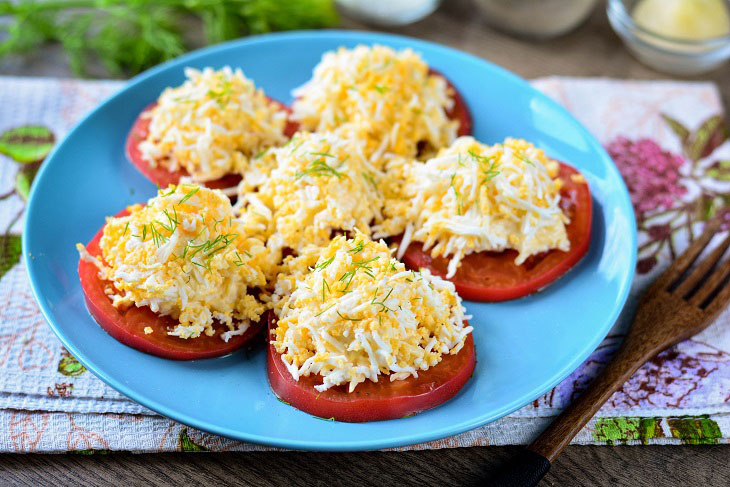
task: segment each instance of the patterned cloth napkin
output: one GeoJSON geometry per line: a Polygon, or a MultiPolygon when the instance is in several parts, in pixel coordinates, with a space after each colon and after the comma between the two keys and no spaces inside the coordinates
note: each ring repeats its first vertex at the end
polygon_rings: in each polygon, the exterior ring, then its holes
{"type": "MultiPolygon", "coordinates": [[[[708,218],[723,218],[730,226],[730,212],[719,209],[730,202],[730,151],[719,92],[709,83],[623,81],[603,79],[544,78],[533,84],[570,110],[609,150],[630,188],[639,226],[639,264],[626,315],[630,315],[640,291],[684,248],[708,218]]],[[[0,412],[0,452],[96,452],[110,450],[142,451],[262,450],[267,448],[211,435],[166,419],[119,394],[88,372],[62,347],[43,319],[31,295],[26,273],[20,258],[20,236],[23,225],[25,166],[11,157],[0,156],[0,412]]],[[[710,329],[660,355],[636,373],[574,440],[578,444],[656,443],[728,443],[730,436],[730,309],[710,329]]],[[[0,77],[0,151],[19,157],[16,147],[7,144],[28,141],[8,130],[24,125],[41,125],[51,130],[38,141],[59,140],[81,116],[122,85],[118,82],[0,77]]],[[[414,449],[527,443],[578,394],[610,358],[624,336],[627,318],[622,318],[586,363],[552,391],[506,418],[458,436],[407,448],[414,449]]]]}

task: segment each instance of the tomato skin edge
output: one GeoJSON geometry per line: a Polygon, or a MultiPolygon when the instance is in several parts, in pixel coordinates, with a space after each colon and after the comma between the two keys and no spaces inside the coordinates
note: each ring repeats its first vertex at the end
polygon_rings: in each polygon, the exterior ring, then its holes
{"type": "MultiPolygon", "coordinates": [[[[166,335],[162,338],[159,334],[166,333],[166,328],[177,323],[172,318],[155,314],[147,307],[131,306],[125,313],[115,309],[104,291],[105,286],[110,285],[98,278],[98,268],[92,263],[79,259],[78,271],[86,306],[92,317],[103,330],[119,342],[144,353],[172,360],[194,360],[218,357],[229,354],[242,347],[259,334],[264,324],[264,320],[251,324],[248,330],[242,335],[232,336],[227,343],[220,339],[219,335],[223,330],[222,325],[216,325],[216,335],[209,337],[204,335],[186,340],[166,335]],[[155,331],[150,336],[143,333],[143,325],[151,325],[155,331]],[[145,320],[139,324],[133,322],[145,320]]],[[[99,244],[104,228],[103,226],[85,248],[93,257],[102,258],[99,244]]],[[[129,212],[125,210],[116,215],[116,217],[126,216],[129,212]]]]}
{"type": "MultiPolygon", "coordinates": [[[[333,388],[321,393],[315,390],[311,384],[316,380],[312,377],[301,377],[299,381],[294,380],[271,343],[270,334],[268,338],[267,369],[268,380],[274,394],[282,401],[306,413],[321,419],[355,423],[387,420],[404,418],[436,407],[452,399],[464,386],[472,376],[476,365],[476,355],[471,332],[467,337],[463,348],[454,356],[446,355],[439,364],[424,371],[419,371],[419,379],[410,378],[391,383],[387,377],[382,377],[380,382],[376,384],[361,383],[357,387],[369,386],[370,389],[408,386],[407,381],[429,382],[428,374],[435,375],[443,372],[448,365],[455,362],[460,364],[460,368],[445,381],[438,383],[426,392],[419,394],[377,398],[373,397],[348,400],[348,394],[357,394],[358,388],[352,393],[337,392],[333,388]]],[[[275,318],[270,311],[269,320],[269,331],[275,329],[275,318]]]]}
{"type": "MultiPolygon", "coordinates": [[[[569,165],[561,163],[561,175],[566,181],[561,193],[574,189],[577,193],[575,197],[579,200],[576,205],[581,213],[579,222],[580,226],[575,232],[578,236],[571,240],[571,249],[559,263],[533,279],[509,288],[486,288],[474,283],[458,279],[459,273],[449,280],[454,283],[457,292],[464,300],[479,302],[500,302],[517,299],[536,293],[544,289],[566,274],[581,261],[590,248],[593,213],[591,196],[587,183],[575,183],[571,180],[567,181],[573,174],[581,174],[569,165]]],[[[430,260],[430,255],[422,250],[419,242],[413,242],[409,247],[403,257],[403,261],[409,269],[416,269],[426,267],[435,274],[445,279],[445,273],[431,265],[423,265],[430,260]]],[[[468,260],[468,254],[461,264],[468,260]]],[[[577,215],[574,221],[578,221],[577,215]]],[[[561,252],[555,250],[550,252],[561,252]]]]}
{"type": "Polygon", "coordinates": [[[449,119],[459,121],[459,127],[457,131],[457,136],[467,136],[472,134],[473,130],[473,121],[469,109],[460,93],[447,77],[433,69],[429,69],[429,73],[443,78],[446,83],[448,88],[452,90],[453,96],[452,96],[454,103],[450,110],[447,110],[447,115],[449,119]]]}
{"type": "MultiPolygon", "coordinates": [[[[153,167],[142,156],[138,146],[141,141],[146,139],[149,129],[150,119],[143,116],[158,103],[154,102],[144,108],[133,124],[125,142],[125,153],[129,161],[149,180],[161,188],[165,188],[172,184],[177,185],[182,177],[188,177],[189,173],[185,169],[181,168],[176,171],[172,172],[161,166],[153,167]]],[[[224,189],[234,187],[240,182],[241,176],[237,174],[229,174],[215,180],[202,182],[203,185],[211,189],[224,189]]],[[[290,138],[299,128],[299,124],[288,119],[284,131],[284,135],[290,138]]],[[[270,98],[271,102],[276,104],[288,113],[292,112],[287,106],[270,98]]]]}

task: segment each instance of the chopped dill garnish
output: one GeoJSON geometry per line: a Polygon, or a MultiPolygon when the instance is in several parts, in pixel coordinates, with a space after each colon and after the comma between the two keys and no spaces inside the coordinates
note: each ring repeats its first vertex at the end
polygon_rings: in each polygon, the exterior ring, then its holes
{"type": "Polygon", "coordinates": [[[249,258],[252,258],[253,257],[252,254],[247,251],[243,250],[245,251],[243,251],[245,255],[249,258]]]}
{"type": "Polygon", "coordinates": [[[124,233],[123,231],[123,236],[125,236],[128,230],[129,226],[129,222],[127,222],[125,226],[124,233]]]}
{"type": "Polygon", "coordinates": [[[451,177],[450,187],[454,192],[456,199],[457,199],[458,207],[457,209],[458,215],[462,215],[462,210],[463,204],[461,196],[454,183],[456,175],[458,174],[454,173],[451,177]]]}
{"type": "Polygon", "coordinates": [[[309,164],[310,165],[303,171],[297,173],[296,178],[298,180],[307,176],[319,177],[328,176],[334,176],[340,179],[345,175],[326,163],[324,159],[319,159],[309,164]]]}
{"type": "Polygon", "coordinates": [[[236,259],[233,261],[235,265],[239,267],[243,265],[244,265],[244,263],[238,251],[235,251],[236,259]]]}
{"type": "MultiPolygon", "coordinates": [[[[292,154],[306,141],[302,140],[291,149],[290,154],[292,154]]],[[[291,139],[292,141],[295,139],[291,139]]]]}
{"type": "Polygon", "coordinates": [[[160,234],[156,227],[155,227],[154,223],[149,223],[151,237],[155,245],[158,247],[164,242],[168,239],[161,234],[160,234]]]}
{"type": "Polygon", "coordinates": [[[532,161],[526,157],[520,154],[516,153],[515,152],[515,156],[524,162],[533,166],[537,165],[532,161]]]}
{"type": "Polygon", "coordinates": [[[209,269],[210,262],[215,255],[229,246],[240,235],[232,233],[219,235],[214,239],[198,244],[194,244],[189,241],[187,243],[182,256],[184,258],[188,256],[187,249],[189,248],[194,249],[189,255],[189,259],[194,264],[209,269]],[[203,264],[193,261],[194,257],[200,253],[203,258],[204,262],[203,264]]]}
{"type": "Polygon", "coordinates": [[[394,289],[392,287],[390,290],[380,301],[377,301],[378,288],[376,288],[371,304],[376,306],[380,306],[380,311],[394,311],[394,310],[385,305],[385,301],[387,301],[389,297],[392,293],[394,289]]]}
{"type": "Polygon", "coordinates": [[[326,268],[334,261],[335,257],[335,256],[332,257],[324,261],[320,264],[315,266],[313,270],[320,270],[320,271],[326,268]]]}
{"type": "Polygon", "coordinates": [[[220,91],[208,90],[207,95],[209,98],[214,99],[218,103],[219,107],[223,108],[227,104],[230,99],[230,94],[232,93],[231,80],[224,80],[221,87],[220,91]]]}
{"type": "Polygon", "coordinates": [[[377,192],[378,188],[377,184],[374,179],[370,174],[363,172],[362,175],[365,180],[372,185],[377,192]]]}
{"type": "Polygon", "coordinates": [[[359,253],[364,249],[365,245],[363,240],[358,240],[360,241],[356,241],[355,245],[356,246],[348,250],[348,253],[352,253],[355,254],[359,253]]]}
{"type": "Polygon", "coordinates": [[[335,156],[329,153],[323,152],[310,152],[311,155],[314,155],[324,157],[328,157],[335,158],[335,156]]]}
{"type": "Polygon", "coordinates": [[[166,197],[171,195],[175,193],[177,189],[177,186],[173,185],[171,190],[167,193],[162,196],[165,197],[166,197]]]}
{"type": "Polygon", "coordinates": [[[322,302],[326,301],[325,300],[325,291],[332,293],[331,292],[331,290],[326,280],[326,279],[323,278],[322,291],[322,302]]]}
{"type": "Polygon", "coordinates": [[[321,311],[315,315],[314,316],[314,317],[318,317],[330,309],[335,306],[336,303],[333,303],[333,304],[321,311]]]}
{"type": "Polygon", "coordinates": [[[189,199],[196,193],[198,192],[200,188],[198,187],[196,187],[188,193],[180,200],[178,204],[181,204],[185,202],[189,199]]]}
{"type": "Polygon", "coordinates": [[[362,319],[359,319],[347,317],[343,316],[337,309],[336,312],[341,319],[342,317],[342,319],[354,322],[362,321],[362,319]]]}
{"type": "Polygon", "coordinates": [[[290,405],[290,403],[285,401],[282,399],[278,397],[276,397],[277,400],[282,403],[288,405],[290,405]]]}
{"type": "Polygon", "coordinates": [[[389,88],[387,86],[381,85],[376,85],[378,84],[374,85],[374,89],[380,93],[380,94],[384,94],[385,92],[389,91],[389,88]]]}
{"type": "Polygon", "coordinates": [[[270,148],[265,148],[257,153],[253,158],[255,160],[259,159],[264,156],[269,149],[270,148]]]}

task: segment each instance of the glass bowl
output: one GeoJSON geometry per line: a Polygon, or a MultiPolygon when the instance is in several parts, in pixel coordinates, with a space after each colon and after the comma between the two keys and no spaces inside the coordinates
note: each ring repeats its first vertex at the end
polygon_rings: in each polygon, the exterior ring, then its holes
{"type": "Polygon", "coordinates": [[[535,39],[548,39],[565,34],[573,30],[583,23],[595,9],[598,0],[475,0],[477,7],[482,11],[487,22],[496,29],[521,37],[535,39]]]}
{"type": "Polygon", "coordinates": [[[619,35],[631,53],[641,62],[658,71],[674,75],[687,76],[701,74],[715,69],[730,58],[730,35],[704,40],[689,40],[672,38],[649,31],[638,25],[633,19],[630,13],[637,2],[636,0],[608,0],[607,12],[610,23],[615,32],[619,35]]]}
{"type": "Polygon", "coordinates": [[[343,14],[356,20],[375,26],[390,28],[404,26],[419,21],[434,12],[440,4],[442,0],[336,0],[337,5],[343,14]]]}

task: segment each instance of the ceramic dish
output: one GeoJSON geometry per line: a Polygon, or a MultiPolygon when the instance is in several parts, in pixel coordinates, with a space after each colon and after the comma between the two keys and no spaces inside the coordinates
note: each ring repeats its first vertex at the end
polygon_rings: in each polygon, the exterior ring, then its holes
{"type": "Polygon", "coordinates": [[[35,181],[28,208],[23,251],[33,290],[44,316],[65,347],[93,373],[131,399],[180,422],[227,437],[279,447],[319,450],[364,450],[399,446],[437,439],[467,431],[508,414],[546,393],[579,366],[604,338],[625,303],[635,268],[636,231],[630,200],[618,172],[599,143],[565,110],[516,76],[482,60],[448,48],[410,38],[370,33],[328,31],[285,33],[232,42],[195,52],[141,74],[83,119],[54,150],[35,181]],[[124,139],[135,118],[165,87],[181,83],[185,66],[239,67],[273,98],[291,103],[290,90],[307,80],[324,51],[360,44],[377,43],[419,51],[431,67],[445,74],[465,98],[474,118],[474,135],[483,142],[495,143],[509,136],[524,138],[545,149],[549,156],[571,163],[588,179],[595,203],[591,247],[585,258],[564,277],[540,293],[524,299],[498,304],[467,303],[467,311],[472,314],[478,363],[474,376],[452,401],[415,417],[381,422],[354,424],[322,421],[278,401],[267,384],[264,347],[219,358],[181,363],[146,355],[125,346],[108,336],[91,318],[85,306],[77,273],[78,254],[73,244],[88,241],[105,220],[126,205],[149,199],[157,190],[124,157],[124,139]]]}

